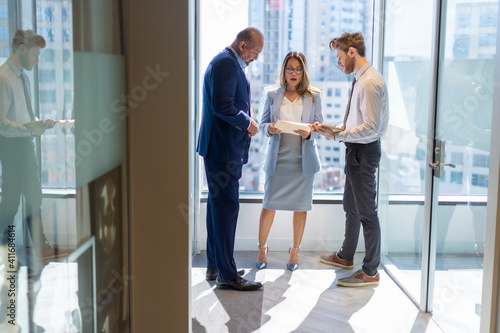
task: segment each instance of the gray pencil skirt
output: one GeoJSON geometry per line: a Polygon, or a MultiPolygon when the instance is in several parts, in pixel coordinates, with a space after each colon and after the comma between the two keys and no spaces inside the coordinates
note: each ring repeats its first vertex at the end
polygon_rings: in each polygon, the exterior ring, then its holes
{"type": "Polygon", "coordinates": [[[302,169],[301,137],[297,135],[282,133],[281,136],[276,168],[274,175],[268,175],[266,172],[265,185],[265,190],[263,204],[263,208],[271,210],[304,211],[308,211],[312,209],[312,198],[314,175],[304,176],[302,169]]]}

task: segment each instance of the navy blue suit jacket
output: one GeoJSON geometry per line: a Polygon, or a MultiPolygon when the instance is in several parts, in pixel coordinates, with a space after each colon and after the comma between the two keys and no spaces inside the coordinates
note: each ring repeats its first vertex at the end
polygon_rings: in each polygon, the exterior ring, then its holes
{"type": "Polygon", "coordinates": [[[212,59],[205,72],[203,90],[203,108],[201,126],[198,141],[197,152],[207,159],[222,162],[231,162],[244,165],[248,160],[248,151],[251,141],[247,132],[250,122],[250,85],[233,52],[228,47],[212,59]]]}

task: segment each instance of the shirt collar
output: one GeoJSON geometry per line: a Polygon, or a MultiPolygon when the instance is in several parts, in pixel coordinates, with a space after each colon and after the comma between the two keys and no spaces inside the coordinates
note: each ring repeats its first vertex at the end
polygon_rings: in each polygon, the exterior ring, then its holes
{"type": "Polygon", "coordinates": [[[247,65],[239,55],[232,47],[233,46],[229,46],[230,49],[234,54],[235,55],[238,62],[238,63],[244,72],[247,65]]]}
{"type": "Polygon", "coordinates": [[[22,73],[22,71],[15,65],[13,61],[9,58],[6,62],[9,67],[16,75],[16,76],[20,77],[20,76],[22,73]]]}
{"type": "Polygon", "coordinates": [[[364,74],[367,69],[371,66],[370,63],[367,62],[366,64],[361,67],[355,75],[356,80],[357,80],[364,74]]]}

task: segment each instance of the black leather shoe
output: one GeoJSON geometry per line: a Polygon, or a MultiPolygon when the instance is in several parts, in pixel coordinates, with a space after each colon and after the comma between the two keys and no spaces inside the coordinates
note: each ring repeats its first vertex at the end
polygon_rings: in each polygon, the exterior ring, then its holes
{"type": "MultiPolygon", "coordinates": [[[[216,269],[208,269],[207,267],[206,274],[206,280],[209,281],[215,281],[218,275],[218,270],[216,269]]],[[[239,276],[243,276],[245,274],[245,270],[243,269],[241,269],[237,271],[237,273],[239,276]]]]}
{"type": "Polygon", "coordinates": [[[219,278],[221,277],[217,277],[217,287],[223,289],[230,289],[240,291],[253,291],[262,288],[262,283],[249,281],[239,276],[234,280],[223,280],[219,278]]]}

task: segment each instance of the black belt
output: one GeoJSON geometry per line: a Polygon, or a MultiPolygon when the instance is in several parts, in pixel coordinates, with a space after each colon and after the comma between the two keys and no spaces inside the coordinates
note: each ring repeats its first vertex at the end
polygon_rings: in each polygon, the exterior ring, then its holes
{"type": "Polygon", "coordinates": [[[343,143],[347,146],[346,147],[358,145],[366,146],[374,144],[376,144],[380,143],[380,139],[378,139],[374,141],[369,143],[355,143],[345,142],[343,143]]]}

